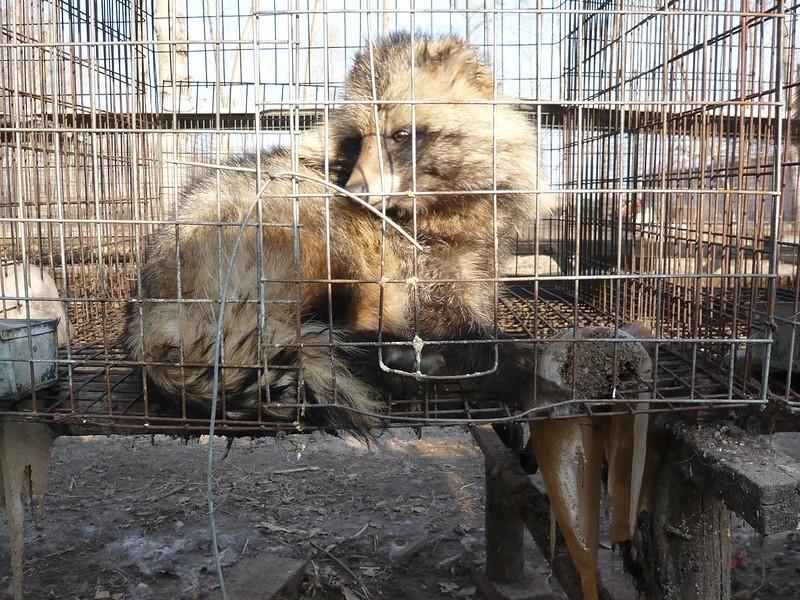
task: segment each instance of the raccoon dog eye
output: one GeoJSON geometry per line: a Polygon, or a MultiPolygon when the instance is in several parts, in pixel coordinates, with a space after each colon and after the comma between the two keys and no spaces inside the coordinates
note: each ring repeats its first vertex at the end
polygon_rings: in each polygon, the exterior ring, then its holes
{"type": "Polygon", "coordinates": [[[394,142],[399,144],[408,141],[411,137],[411,133],[407,130],[401,129],[394,132],[391,137],[394,142]]]}

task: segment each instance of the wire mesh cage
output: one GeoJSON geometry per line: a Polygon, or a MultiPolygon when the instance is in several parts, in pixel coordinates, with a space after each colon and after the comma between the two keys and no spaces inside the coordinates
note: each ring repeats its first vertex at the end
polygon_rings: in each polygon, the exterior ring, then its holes
{"type": "MultiPolygon", "coordinates": [[[[331,426],[325,411],[344,404],[349,376],[374,390],[369,410],[350,411],[392,426],[556,417],[583,414],[728,407],[779,400],[798,408],[792,381],[798,308],[796,220],[797,154],[787,102],[796,97],[796,9],[771,0],[704,2],[539,0],[535,2],[351,3],[325,1],[180,3],[151,0],[106,3],[10,0],[2,6],[0,131],[0,256],[3,262],[1,317],[61,317],[58,357],[29,353],[10,359],[30,366],[56,363],[59,382],[0,402],[2,418],[52,420],[70,429],[182,432],[205,431],[211,403],[223,433],[271,433],[331,426]],[[335,139],[354,122],[357,108],[376,116],[371,134],[380,138],[387,106],[410,113],[407,186],[377,195],[365,184],[344,189],[371,142],[366,135],[355,149],[325,145],[315,181],[309,180],[307,139],[335,139]],[[491,91],[481,99],[457,96],[463,82],[453,78],[446,94],[432,98],[417,82],[428,67],[419,55],[454,35],[472,50],[491,91]],[[424,233],[432,219],[425,202],[468,203],[472,193],[489,206],[485,232],[449,245],[424,233]],[[448,329],[461,297],[478,289],[491,296],[491,326],[448,329]],[[578,358],[598,351],[609,347],[611,393],[598,398],[580,388],[588,373],[578,358]],[[358,248],[338,222],[341,201],[370,221],[380,241],[342,257],[344,246],[358,248]],[[556,394],[542,383],[542,354],[557,338],[571,358],[556,394]],[[618,368],[631,337],[619,331],[637,322],[651,366],[628,374],[618,368]],[[508,157],[504,119],[511,112],[536,134],[527,151],[508,157]],[[519,405],[505,397],[503,361],[524,365],[523,395],[550,400],[519,405]],[[130,352],[132,344],[146,348],[179,321],[185,329],[162,355],[130,352]],[[372,321],[342,324],[341,314],[362,293],[372,321]],[[508,199],[525,196],[530,203],[524,219],[503,220],[508,199]],[[393,332],[386,298],[404,297],[404,326],[393,332]],[[250,324],[239,338],[220,322],[221,336],[192,337],[194,331],[215,331],[220,313],[224,322],[250,324]],[[407,271],[392,271],[391,236],[401,237],[407,271]],[[478,256],[483,263],[471,270],[426,268],[432,251],[444,265],[463,265],[478,256]],[[390,62],[407,89],[378,89],[390,62]],[[410,58],[379,39],[404,30],[410,58]],[[365,97],[347,87],[362,66],[368,83],[365,97]],[[522,181],[501,181],[509,160],[520,166],[522,181]],[[336,271],[336,263],[378,265],[370,272],[336,271]],[[318,239],[303,207],[322,210],[318,239]],[[423,156],[436,131],[448,150],[423,156]],[[192,386],[201,381],[209,395],[197,410],[192,386]],[[234,246],[246,256],[247,272],[236,267],[234,246]],[[166,307],[178,312],[156,324],[154,314],[166,307]],[[187,212],[205,193],[208,211],[187,212]],[[245,361],[238,350],[248,343],[255,348],[245,361]],[[309,275],[304,265],[316,261],[322,270],[309,275]],[[358,366],[339,367],[357,354],[358,366]],[[439,288],[450,302],[433,301],[439,288]],[[203,272],[208,284],[190,283],[203,272]]],[[[376,143],[380,183],[394,175],[389,141],[376,143]]]]}

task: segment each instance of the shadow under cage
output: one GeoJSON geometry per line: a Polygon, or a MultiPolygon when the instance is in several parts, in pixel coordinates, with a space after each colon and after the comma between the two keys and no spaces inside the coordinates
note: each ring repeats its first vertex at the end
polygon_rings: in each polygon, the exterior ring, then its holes
{"type": "MultiPolygon", "coordinates": [[[[529,191],[537,206],[526,223],[518,223],[511,257],[489,256],[497,271],[487,282],[496,289],[495,328],[490,336],[435,339],[413,330],[405,339],[341,342],[371,352],[403,347],[414,355],[412,372],[380,397],[375,426],[409,426],[510,420],[522,410],[466,378],[419,376],[423,350],[438,345],[526,348],[537,374],[543,352],[556,340],[573,354],[559,402],[522,411],[527,420],[647,411],[695,410],[766,403],[770,398],[797,403],[791,382],[797,303],[795,201],[796,157],[782,94],[793,94],[795,12],[784,16],[775,2],[725,3],[711,11],[701,2],[576,2],[467,3],[464,8],[408,7],[397,2],[345,11],[344,2],[222,2],[217,13],[203,3],[152,1],[88,3],[10,1],[4,6],[0,42],[0,175],[4,192],[0,201],[1,315],[36,319],[34,302],[51,303],[71,325],[55,359],[29,354],[10,358],[20,364],[57,363],[58,383],[0,402],[2,419],[54,421],[69,431],[200,432],[208,429],[208,417],[191,412],[186,392],[166,409],[141,376],[145,361],[132,359],[122,343],[126,314],[154,301],[142,296],[152,236],[165,231],[179,239],[182,228],[204,226],[221,275],[231,257],[220,241],[224,232],[281,230],[292,236],[296,268],[319,248],[303,247],[299,207],[285,223],[219,215],[201,223],[174,218],[189,189],[200,180],[219,200],[231,193],[224,184],[243,156],[271,147],[285,147],[294,173],[301,167],[301,139],[311,130],[327,136],[346,102],[344,84],[358,50],[370,52],[369,41],[398,30],[419,36],[459,35],[489,66],[498,91],[482,110],[514,105],[538,130],[538,145],[524,158],[541,183],[529,191]],[[620,377],[615,365],[608,386],[614,397],[587,397],[579,387],[586,374],[574,358],[581,344],[606,344],[613,364],[625,359],[620,329],[640,322],[653,367],[649,376],[620,377]],[[58,293],[33,293],[43,277],[51,277],[58,293]],[[606,327],[600,337],[575,339],[587,327],[606,327]],[[769,350],[773,335],[786,347],[777,355],[769,350]],[[769,373],[777,369],[787,374],[770,384],[769,373]],[[545,197],[555,199],[555,211],[544,211],[545,197]],[[792,41],[787,43],[781,24],[790,25],[792,41]]],[[[323,321],[332,332],[340,286],[424,286],[426,281],[389,279],[285,281],[285,298],[267,298],[264,289],[273,283],[257,253],[253,274],[258,295],[248,301],[267,323],[274,311],[300,308],[303,285],[325,287],[323,321]]],[[[301,392],[289,418],[272,419],[268,386],[256,386],[259,411],[241,420],[228,415],[223,387],[216,431],[227,436],[311,430],[301,392]]],[[[222,353],[219,377],[246,367],[258,382],[268,371],[299,368],[261,353],[255,365],[234,363],[222,353]]],[[[179,306],[205,302],[213,318],[219,310],[219,294],[162,300],[179,306]]],[[[174,370],[213,369],[215,363],[188,364],[181,349],[169,360],[174,370]]],[[[480,157],[497,163],[496,135],[490,132],[480,157]]],[[[424,190],[412,185],[414,203],[456,190],[424,190]]],[[[411,89],[402,101],[412,112],[424,104],[411,89]]],[[[454,102],[448,125],[468,128],[454,102]]],[[[295,180],[294,207],[309,202],[295,180]]],[[[180,248],[177,244],[176,288],[182,291],[180,248]]],[[[415,242],[416,219],[399,226],[415,242]]],[[[323,171],[332,180],[338,166],[328,156],[323,171]]],[[[342,192],[330,186],[321,201],[331,203],[342,192]]],[[[250,190],[255,207],[260,186],[254,174],[250,190]]],[[[337,406],[334,398],[316,398],[317,405],[337,406]]],[[[411,312],[419,312],[421,299],[414,293],[411,312]]],[[[330,336],[331,357],[341,341],[330,336]]],[[[496,199],[510,190],[485,190],[496,199]]],[[[301,348],[298,336],[285,349],[301,348]]]]}

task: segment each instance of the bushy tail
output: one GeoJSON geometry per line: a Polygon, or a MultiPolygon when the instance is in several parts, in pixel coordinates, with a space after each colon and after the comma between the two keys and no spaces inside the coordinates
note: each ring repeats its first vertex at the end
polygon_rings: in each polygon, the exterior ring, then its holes
{"type": "MultiPolygon", "coordinates": [[[[362,412],[377,412],[378,406],[371,386],[353,374],[350,365],[363,359],[360,349],[338,345],[344,340],[321,323],[310,321],[302,324],[299,333],[284,321],[270,321],[259,337],[257,314],[257,307],[234,303],[226,309],[223,356],[217,407],[225,406],[225,417],[236,419],[249,419],[257,417],[259,401],[263,417],[334,429],[346,429],[363,436],[375,424],[373,419],[362,412]],[[266,357],[266,368],[260,363],[266,357]]],[[[132,360],[144,362],[148,381],[162,400],[179,405],[185,396],[189,410],[207,415],[211,404],[213,388],[213,370],[216,321],[196,304],[179,307],[174,303],[142,305],[142,319],[137,304],[130,305],[125,343],[132,360]]]]}

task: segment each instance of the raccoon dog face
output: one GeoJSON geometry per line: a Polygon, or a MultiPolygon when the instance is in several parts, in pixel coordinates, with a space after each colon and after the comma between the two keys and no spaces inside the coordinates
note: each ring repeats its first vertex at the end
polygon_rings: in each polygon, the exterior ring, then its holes
{"type": "MultiPolygon", "coordinates": [[[[345,105],[337,122],[337,134],[340,138],[340,153],[344,147],[358,157],[347,181],[347,189],[366,198],[379,209],[385,200],[388,211],[400,219],[409,217],[414,203],[410,194],[416,175],[416,190],[426,192],[505,189],[521,184],[508,165],[520,163],[520,148],[525,156],[535,152],[535,134],[521,113],[506,105],[491,106],[494,93],[491,73],[464,41],[454,37],[435,39],[419,36],[413,42],[408,34],[396,34],[373,45],[372,60],[367,50],[359,54],[346,82],[346,100],[364,102],[345,105]],[[496,168],[493,164],[493,143],[497,152],[496,168]]],[[[448,204],[469,202],[469,196],[423,195],[417,197],[416,212],[445,211],[448,204]]]]}

